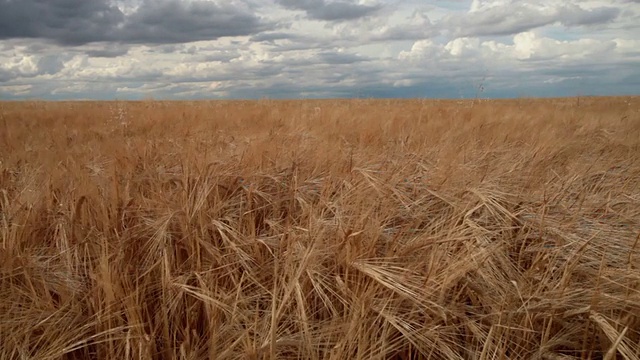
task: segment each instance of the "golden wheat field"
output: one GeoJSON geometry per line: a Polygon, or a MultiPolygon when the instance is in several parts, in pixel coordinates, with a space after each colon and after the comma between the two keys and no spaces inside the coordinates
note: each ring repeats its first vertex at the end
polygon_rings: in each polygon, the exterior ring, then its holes
{"type": "Polygon", "coordinates": [[[0,102],[0,359],[631,359],[640,359],[640,97],[460,101],[446,100],[353,100],[162,102],[0,102]]]}

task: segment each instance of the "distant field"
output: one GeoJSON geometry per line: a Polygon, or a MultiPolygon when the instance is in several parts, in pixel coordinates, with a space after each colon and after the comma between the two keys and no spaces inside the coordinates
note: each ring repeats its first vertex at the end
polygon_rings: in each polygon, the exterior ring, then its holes
{"type": "Polygon", "coordinates": [[[376,100],[169,102],[0,102],[0,359],[640,359],[640,97],[484,101],[376,100]]]}

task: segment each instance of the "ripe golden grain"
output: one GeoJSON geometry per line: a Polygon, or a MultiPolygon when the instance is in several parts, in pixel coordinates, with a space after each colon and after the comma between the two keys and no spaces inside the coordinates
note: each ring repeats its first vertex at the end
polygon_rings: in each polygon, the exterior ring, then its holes
{"type": "Polygon", "coordinates": [[[313,359],[497,359],[640,358],[640,97],[617,98],[531,99],[472,102],[425,100],[333,100],[301,101],[2,103],[0,133],[0,359],[228,359],[232,358],[313,359]]]}

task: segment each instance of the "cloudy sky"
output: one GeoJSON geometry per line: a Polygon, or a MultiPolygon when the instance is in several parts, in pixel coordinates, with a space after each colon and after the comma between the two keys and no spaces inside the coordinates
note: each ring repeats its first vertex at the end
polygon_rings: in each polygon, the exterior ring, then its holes
{"type": "Polygon", "coordinates": [[[255,0],[0,0],[0,99],[143,99],[387,97],[424,97],[455,98],[640,94],[640,0],[255,0]]]}

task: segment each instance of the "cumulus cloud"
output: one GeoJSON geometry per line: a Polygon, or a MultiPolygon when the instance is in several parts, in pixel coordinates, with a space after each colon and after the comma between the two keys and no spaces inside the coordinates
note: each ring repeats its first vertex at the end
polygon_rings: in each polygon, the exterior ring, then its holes
{"type": "Polygon", "coordinates": [[[587,62],[597,62],[607,57],[611,59],[620,57],[639,58],[640,53],[631,49],[638,41],[620,40],[600,40],[594,39],[560,40],[540,36],[533,32],[523,32],[512,37],[511,41],[503,42],[492,40],[481,41],[478,37],[463,37],[454,39],[445,44],[438,44],[430,40],[423,40],[415,42],[410,50],[401,52],[398,59],[416,62],[430,62],[444,64],[458,58],[468,63],[474,61],[484,61],[486,66],[493,67],[497,70],[503,66],[505,61],[512,62],[512,65],[529,63],[536,67],[549,66],[559,66],[563,64],[570,66],[579,66],[581,60],[587,62]]]}
{"type": "Polygon", "coordinates": [[[22,52],[29,49],[22,49],[16,48],[12,50],[14,56],[0,55],[0,84],[17,78],[30,79],[42,76],[49,76],[57,74],[64,68],[65,64],[71,57],[71,55],[63,53],[46,52],[42,51],[38,53],[34,53],[22,52]]]}
{"type": "MultiPolygon", "coordinates": [[[[636,40],[606,39],[595,39],[559,40],[539,35],[534,32],[523,32],[503,41],[491,40],[482,40],[477,37],[464,37],[454,39],[445,44],[439,44],[429,40],[416,41],[411,49],[400,53],[398,59],[406,70],[415,69],[416,73],[410,84],[422,83],[427,84],[435,78],[444,77],[456,82],[460,79],[454,75],[464,71],[468,80],[477,83],[484,81],[487,89],[495,95],[514,95],[507,90],[511,88],[537,92],[546,87],[544,95],[576,95],[579,90],[601,91],[606,88],[624,93],[632,92],[638,87],[631,82],[640,72],[632,68],[640,59],[640,53],[634,47],[639,44],[636,40]],[[418,72],[419,68],[430,69],[429,74],[425,75],[418,72]],[[565,93],[572,88],[575,93],[565,93]],[[461,69],[460,65],[466,66],[467,70],[461,69]],[[592,88],[584,86],[592,84],[592,88]],[[622,71],[625,75],[619,76],[622,71]]],[[[471,82],[467,83],[466,89],[471,90],[471,82]]]]}
{"type": "Polygon", "coordinates": [[[513,39],[513,46],[507,46],[503,48],[502,53],[506,49],[510,49],[513,57],[522,60],[544,60],[559,59],[566,62],[571,60],[586,59],[591,60],[595,58],[611,54],[616,47],[616,42],[608,40],[580,39],[573,41],[563,41],[547,38],[539,38],[534,33],[528,32],[516,35],[513,39]]]}
{"type": "Polygon", "coordinates": [[[277,0],[271,2],[248,0],[0,0],[0,98],[93,98],[97,99],[154,97],[161,98],[360,97],[380,96],[389,97],[472,97],[477,95],[478,84],[484,84],[484,96],[551,95],[574,95],[586,89],[601,94],[637,93],[640,76],[640,44],[636,35],[640,22],[640,2],[627,0],[489,0],[424,2],[419,0],[277,0]]]}

